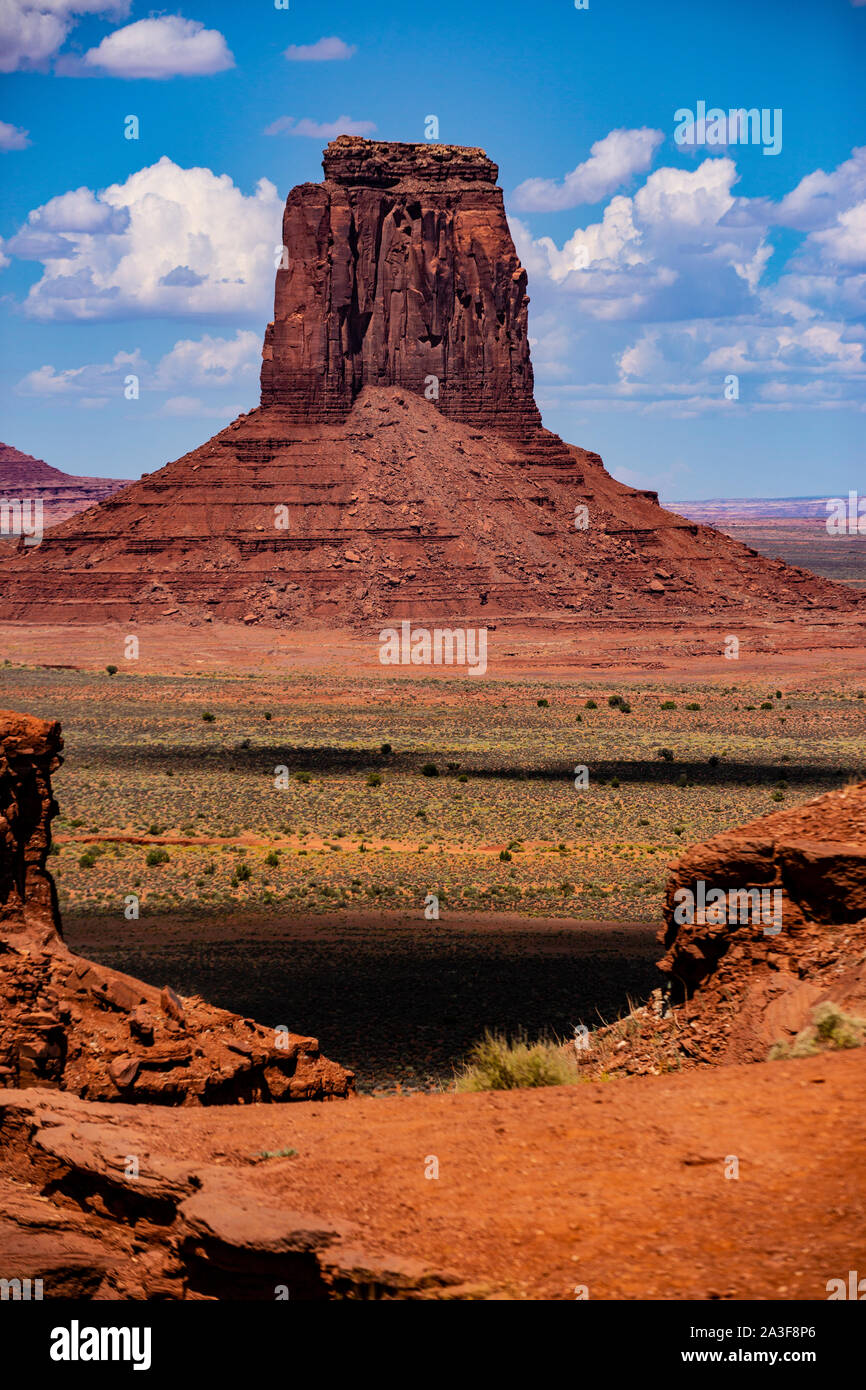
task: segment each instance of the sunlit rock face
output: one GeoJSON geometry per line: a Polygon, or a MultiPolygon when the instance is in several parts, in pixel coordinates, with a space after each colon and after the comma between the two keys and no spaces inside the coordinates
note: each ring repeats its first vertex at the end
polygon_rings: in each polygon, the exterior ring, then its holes
{"type": "Polygon", "coordinates": [[[325,182],[298,186],[289,195],[282,225],[287,264],[277,272],[274,319],[266,334],[262,375],[262,405],[277,405],[298,422],[343,421],[363,386],[398,386],[428,395],[449,418],[507,433],[521,433],[539,425],[528,345],[526,274],[517,257],[506,219],[497,166],[478,148],[377,142],[344,136],[329,144],[324,156],[325,182]]]}

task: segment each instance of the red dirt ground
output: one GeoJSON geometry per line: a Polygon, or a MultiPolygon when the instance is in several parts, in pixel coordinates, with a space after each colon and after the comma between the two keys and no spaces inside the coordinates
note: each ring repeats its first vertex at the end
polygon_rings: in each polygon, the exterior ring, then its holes
{"type": "Polygon", "coordinates": [[[484,1298],[571,1300],[582,1284],[591,1299],[827,1299],[826,1281],[866,1267],[866,1107],[866,1050],[802,1060],[519,1092],[362,1099],[320,1105],[233,1107],[175,1110],[98,1106],[108,1121],[147,1124],[148,1151],[183,1153],[185,1159],[242,1171],[250,1192],[272,1206],[352,1222],[364,1251],[415,1258],[431,1269],[453,1273],[484,1298]],[[297,1148],[297,1157],[251,1161],[263,1150],[272,1151],[297,1148]],[[739,1179],[725,1179],[725,1163],[732,1154],[739,1160],[739,1179]],[[430,1156],[439,1158],[439,1179],[424,1178],[430,1156]]]}
{"type": "MultiPolygon", "coordinates": [[[[633,673],[648,683],[679,673],[697,680],[792,676],[817,682],[863,672],[866,620],[804,621],[798,625],[762,622],[727,626],[724,619],[690,624],[607,623],[587,621],[542,633],[535,627],[492,625],[488,638],[488,669],[483,679],[553,678],[597,674],[633,673]],[[731,662],[722,655],[729,632],[740,637],[740,659],[731,662]]],[[[197,626],[135,625],[141,648],[138,661],[123,662],[125,628],[120,625],[76,626],[0,623],[0,660],[101,670],[109,663],[140,673],[193,673],[222,672],[278,675],[298,671],[359,675],[380,672],[383,679],[455,679],[459,687],[467,677],[464,667],[379,665],[378,624],[366,634],[332,629],[305,632],[217,623],[197,626]]]]}

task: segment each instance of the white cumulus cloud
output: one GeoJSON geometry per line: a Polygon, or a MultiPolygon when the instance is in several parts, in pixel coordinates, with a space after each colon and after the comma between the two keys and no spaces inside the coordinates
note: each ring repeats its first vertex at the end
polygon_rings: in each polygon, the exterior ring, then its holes
{"type": "Polygon", "coordinates": [[[84,64],[116,77],[162,79],[175,76],[207,75],[223,71],[234,66],[234,59],[220,31],[206,29],[202,23],[173,15],[141,20],[117,30],[106,36],[97,47],[89,49],[84,57],[84,64]]]}
{"type": "Polygon", "coordinates": [[[521,219],[510,218],[514,241],[534,287],[530,327],[540,350],[533,349],[539,393],[544,405],[592,410],[612,408],[692,416],[732,408],[725,394],[725,377],[732,372],[740,378],[739,410],[795,410],[813,400],[821,410],[866,408],[866,151],[860,148],[834,170],[809,173],[781,201],[737,196],[737,168],[731,153],[705,158],[695,169],[662,167],[649,174],[633,196],[612,196],[599,219],[577,228],[560,243],[549,236],[535,236],[521,219]],[[777,225],[806,233],[784,259],[772,236],[777,225]]]}
{"type": "Polygon", "coordinates": [[[14,253],[43,261],[44,273],[30,290],[24,305],[26,314],[41,319],[95,319],[128,316],[197,316],[266,314],[272,300],[275,249],[280,243],[282,201],[270,180],[260,179],[253,194],[246,197],[228,175],[217,175],[207,168],[182,168],[166,157],[97,193],[85,187],[63,195],[32,211],[26,224],[6,248],[14,253]]]}
{"type": "Polygon", "coordinates": [[[298,119],[287,116],[280,117],[265,129],[264,134],[269,135],[283,134],[325,140],[331,140],[342,134],[366,136],[377,130],[375,123],[367,121],[357,121],[346,115],[341,115],[335,121],[328,123],[318,123],[308,118],[298,119]]]}
{"type": "Polygon", "coordinates": [[[82,15],[97,14],[119,18],[125,17],[129,12],[130,0],[3,0],[0,4],[0,72],[43,67],[57,54],[75,23],[82,15]]]}
{"type": "Polygon", "coordinates": [[[89,364],[80,367],[57,370],[53,365],[44,365],[28,373],[16,386],[16,392],[21,395],[55,400],[64,399],[81,404],[81,397],[107,399],[113,394],[121,398],[125,376],[131,373],[140,376],[147,366],[138,349],[133,352],[119,351],[109,363],[89,364]]]}
{"type": "Polygon", "coordinates": [[[24,149],[30,145],[27,131],[4,121],[0,121],[0,150],[7,151],[24,149]]]}
{"type": "Polygon", "coordinates": [[[176,396],[166,400],[159,413],[169,417],[190,417],[220,420],[228,423],[239,415],[243,408],[239,405],[208,405],[198,398],[190,396],[176,396]]]}
{"type": "MultiPolygon", "coordinates": [[[[118,351],[109,362],[86,364],[78,367],[59,369],[47,364],[31,371],[17,383],[16,392],[21,395],[80,405],[121,398],[125,377],[130,373],[137,375],[144,392],[174,393],[180,390],[204,389],[210,391],[222,391],[255,384],[261,364],[261,334],[247,330],[239,330],[232,339],[205,335],[198,339],[181,339],[152,366],[139,349],[118,351]]],[[[207,408],[224,415],[230,408],[236,416],[241,409],[220,404],[207,408]]],[[[187,413],[167,400],[161,408],[169,413],[187,413]]],[[[189,396],[173,396],[173,400],[191,400],[189,396]]]]}
{"type": "Polygon", "coordinates": [[[839,214],[834,226],[812,233],[807,243],[807,248],[820,247],[834,265],[866,268],[866,200],[839,214]]]}
{"type": "Polygon", "coordinates": [[[592,145],[589,158],[580,164],[559,183],[555,180],[532,178],[520,184],[510,200],[521,211],[549,211],[596,203],[616,190],[634,174],[646,171],[651,164],[654,152],[664,137],[661,131],[645,128],[635,129],[616,129],[592,145]]]}
{"type": "Polygon", "coordinates": [[[233,339],[205,336],[198,340],[181,340],[160,360],[155,375],[155,384],[161,388],[174,388],[179,386],[214,387],[232,386],[244,379],[257,375],[261,364],[261,334],[241,329],[233,339]]]}
{"type": "Polygon", "coordinates": [[[316,43],[309,45],[290,45],[285,51],[284,55],[287,60],[297,62],[343,61],[351,58],[357,50],[356,46],[346,44],[341,38],[335,37],[322,37],[316,43]]]}

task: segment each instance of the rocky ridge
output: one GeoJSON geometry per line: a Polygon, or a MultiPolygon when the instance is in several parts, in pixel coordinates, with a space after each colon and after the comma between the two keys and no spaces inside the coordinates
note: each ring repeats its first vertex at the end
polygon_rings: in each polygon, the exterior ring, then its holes
{"type": "Polygon", "coordinates": [[[261,1101],[321,1100],[350,1095],[354,1088],[353,1074],[320,1055],[317,1040],[267,1028],[194,998],[181,999],[169,986],[160,989],[72,954],[63,941],[54,883],[46,867],[50,844],[50,822],[57,812],[50,780],[62,761],[60,724],[0,710],[0,1087],[55,1087],[95,1101],[144,1101],[171,1105],[261,1101]]]}
{"type": "Polygon", "coordinates": [[[68,474],[9,445],[0,443],[0,498],[41,500],[43,507],[43,524],[46,528],[55,525],[80,512],[96,505],[128,485],[130,479],[120,479],[79,476],[68,474]]]}
{"type": "Polygon", "coordinates": [[[859,782],[720,834],[690,848],[671,866],[660,943],[666,952],[658,964],[667,982],[650,1003],[599,1033],[598,1048],[579,1053],[579,1061],[590,1070],[664,1071],[693,1065],[765,1061],[774,1046],[791,1044],[812,1021],[819,1005],[833,1005],[857,1018],[866,1017],[866,782],[859,782]],[[739,894],[753,894],[749,907],[739,894]]]}

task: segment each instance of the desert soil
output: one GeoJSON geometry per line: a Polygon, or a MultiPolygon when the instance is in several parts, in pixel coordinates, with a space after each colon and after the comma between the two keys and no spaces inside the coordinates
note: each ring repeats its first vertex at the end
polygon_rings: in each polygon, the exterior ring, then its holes
{"type": "MultiPolygon", "coordinates": [[[[590,1299],[825,1300],[828,1280],[866,1266],[866,1187],[864,1183],[866,1052],[861,1050],[803,1060],[509,1093],[369,1098],[322,1104],[147,1111],[147,1151],[183,1154],[185,1161],[215,1163],[245,1177],[251,1197],[286,1210],[352,1223],[364,1251],[416,1259],[429,1269],[454,1274],[483,1298],[573,1300],[582,1286],[590,1299]],[[294,1148],[295,1157],[261,1157],[294,1148]]],[[[123,1124],[145,1122],[142,1112],[123,1107],[123,1124]]],[[[101,1106],[108,1123],[117,1107],[101,1106]]]]}

